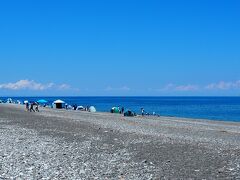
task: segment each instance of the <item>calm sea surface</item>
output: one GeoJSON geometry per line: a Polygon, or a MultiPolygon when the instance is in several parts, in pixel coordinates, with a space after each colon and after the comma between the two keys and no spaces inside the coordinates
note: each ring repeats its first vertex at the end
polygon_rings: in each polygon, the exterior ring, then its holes
{"type": "MultiPolygon", "coordinates": [[[[152,114],[154,112],[163,116],[171,116],[191,118],[197,118],[214,120],[233,121],[240,121],[240,97],[12,97],[13,100],[18,100],[22,101],[27,100],[32,101],[36,101],[40,99],[45,99],[51,104],[55,99],[60,99],[71,105],[75,104],[84,106],[91,105],[95,106],[98,111],[109,112],[112,106],[117,106],[122,107],[122,106],[126,109],[131,109],[140,115],[140,109],[144,107],[145,111],[152,114]]],[[[6,99],[6,97],[2,97],[1,99],[6,99]]]]}

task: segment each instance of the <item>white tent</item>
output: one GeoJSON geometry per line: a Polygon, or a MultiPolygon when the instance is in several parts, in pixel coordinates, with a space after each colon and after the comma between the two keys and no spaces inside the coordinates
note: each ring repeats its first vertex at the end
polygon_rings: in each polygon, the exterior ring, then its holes
{"type": "Polygon", "coordinates": [[[65,102],[61,100],[57,100],[53,102],[53,108],[61,109],[65,107],[65,102]]]}
{"type": "Polygon", "coordinates": [[[84,110],[84,107],[82,106],[78,106],[76,110],[84,110]]]}
{"type": "Polygon", "coordinates": [[[90,112],[94,112],[92,113],[96,112],[96,108],[94,106],[90,106],[89,111],[90,112]]]}

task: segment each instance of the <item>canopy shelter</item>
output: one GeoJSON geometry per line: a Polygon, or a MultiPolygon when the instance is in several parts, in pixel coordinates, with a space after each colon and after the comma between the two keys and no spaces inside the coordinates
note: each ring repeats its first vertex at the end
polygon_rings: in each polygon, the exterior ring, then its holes
{"type": "Polygon", "coordinates": [[[60,109],[64,108],[65,106],[65,102],[61,100],[57,100],[53,102],[53,108],[60,109]]]}

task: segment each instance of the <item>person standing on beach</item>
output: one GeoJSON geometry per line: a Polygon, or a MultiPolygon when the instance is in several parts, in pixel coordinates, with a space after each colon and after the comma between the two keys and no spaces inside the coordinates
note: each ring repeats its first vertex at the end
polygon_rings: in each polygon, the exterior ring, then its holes
{"type": "Polygon", "coordinates": [[[35,111],[38,112],[39,112],[39,108],[38,104],[36,104],[35,111]]]}
{"type": "Polygon", "coordinates": [[[31,111],[35,112],[34,108],[33,107],[33,103],[31,103],[30,108],[30,112],[33,112],[31,111]]]}
{"type": "Polygon", "coordinates": [[[122,107],[121,110],[121,114],[124,114],[124,107],[122,107]]]}
{"type": "Polygon", "coordinates": [[[143,115],[144,117],[145,110],[144,112],[144,108],[141,108],[142,117],[143,115]]]}
{"type": "Polygon", "coordinates": [[[26,111],[29,111],[29,103],[27,101],[26,106],[26,111]]]}

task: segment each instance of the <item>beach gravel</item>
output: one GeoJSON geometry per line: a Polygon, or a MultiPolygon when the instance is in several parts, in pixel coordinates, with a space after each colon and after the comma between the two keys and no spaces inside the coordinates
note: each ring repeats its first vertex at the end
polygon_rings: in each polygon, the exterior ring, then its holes
{"type": "Polygon", "coordinates": [[[164,117],[141,117],[127,118],[120,115],[116,115],[107,113],[95,113],[68,111],[64,110],[40,109],[40,113],[34,113],[26,112],[23,106],[7,104],[0,104],[0,179],[118,179],[228,179],[240,179],[240,123],[200,120],[164,117]]]}

